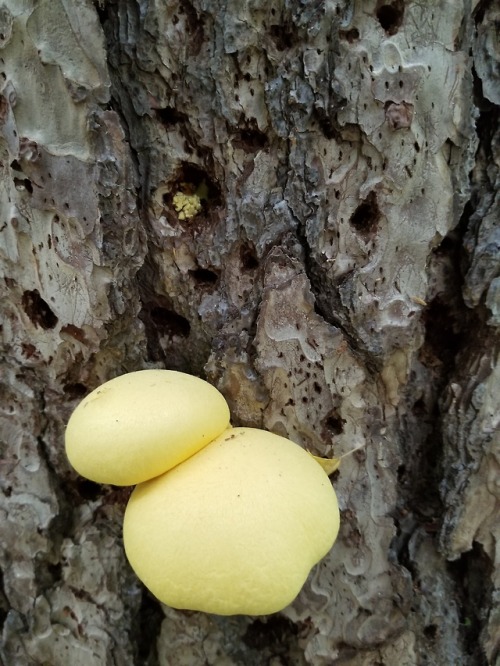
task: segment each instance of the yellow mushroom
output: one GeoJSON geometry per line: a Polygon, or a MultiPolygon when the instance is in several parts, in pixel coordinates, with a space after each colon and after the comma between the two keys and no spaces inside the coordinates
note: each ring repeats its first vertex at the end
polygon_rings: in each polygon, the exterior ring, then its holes
{"type": "Polygon", "coordinates": [[[158,476],[191,456],[228,428],[230,415],[226,401],[217,389],[205,381],[187,374],[168,370],[144,370],[126,374],[108,381],[85,397],[72,414],[67,427],[65,440],[68,459],[74,468],[83,476],[95,482],[119,485],[133,485],[158,476]]]}
{"type": "Polygon", "coordinates": [[[338,462],[317,459],[287,439],[262,430],[229,427],[229,410],[223,397],[212,385],[187,374],[164,370],[147,370],[127,374],[109,381],[88,395],[73,412],[66,430],[66,450],[70,462],[79,473],[93,481],[121,485],[139,484],[130,498],[124,517],[124,542],[126,554],[137,575],[157,598],[172,607],[221,614],[267,614],[279,611],[295,599],[312,568],[331,548],[339,530],[339,512],[336,496],[327,475],[338,462]]]}
{"type": "Polygon", "coordinates": [[[137,575],[157,598],[172,607],[221,614],[268,614],[281,610],[297,596],[311,569],[330,549],[338,533],[339,512],[335,493],[327,475],[313,457],[291,441],[265,431],[248,428],[233,428],[226,431],[197,453],[170,471],[137,487],[129,500],[124,519],[124,545],[127,556],[137,575]]]}

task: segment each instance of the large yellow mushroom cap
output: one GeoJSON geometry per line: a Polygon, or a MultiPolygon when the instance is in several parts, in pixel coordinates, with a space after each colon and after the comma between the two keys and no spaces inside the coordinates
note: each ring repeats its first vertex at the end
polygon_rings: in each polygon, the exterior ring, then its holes
{"type": "Polygon", "coordinates": [[[106,382],[83,399],[73,413],[67,426],[65,442],[68,459],[74,468],[83,476],[95,482],[119,485],[133,485],[157,476],[194,454],[224,431],[229,425],[229,409],[223,396],[215,387],[194,376],[169,370],[144,370],[126,374],[106,382]]]}
{"type": "Polygon", "coordinates": [[[291,441],[265,431],[247,428],[236,428],[228,430],[185,462],[159,477],[139,485],[134,491],[127,506],[124,522],[124,543],[127,556],[137,575],[159,600],[175,608],[197,610],[224,615],[237,614],[269,614],[283,609],[296,597],[312,568],[330,549],[338,533],[339,513],[336,496],[326,473],[310,455],[291,441]]]}

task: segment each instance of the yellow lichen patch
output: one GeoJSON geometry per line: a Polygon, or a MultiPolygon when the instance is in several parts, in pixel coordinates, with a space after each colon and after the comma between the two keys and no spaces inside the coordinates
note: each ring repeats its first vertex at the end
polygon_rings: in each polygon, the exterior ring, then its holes
{"type": "Polygon", "coordinates": [[[181,220],[192,218],[200,212],[202,208],[200,198],[195,194],[191,195],[187,195],[181,192],[177,192],[173,198],[173,204],[175,209],[178,214],[178,218],[181,220]]]}
{"type": "Polygon", "coordinates": [[[207,198],[208,191],[205,182],[202,182],[195,190],[195,186],[189,183],[181,183],[181,188],[173,197],[172,203],[178,215],[179,220],[189,219],[197,215],[202,209],[202,200],[207,198]]]}
{"type": "Polygon", "coordinates": [[[406,383],[408,367],[408,360],[404,351],[400,349],[396,349],[386,362],[381,372],[381,377],[386,389],[388,399],[391,405],[395,406],[399,403],[400,397],[400,387],[406,383]]]}

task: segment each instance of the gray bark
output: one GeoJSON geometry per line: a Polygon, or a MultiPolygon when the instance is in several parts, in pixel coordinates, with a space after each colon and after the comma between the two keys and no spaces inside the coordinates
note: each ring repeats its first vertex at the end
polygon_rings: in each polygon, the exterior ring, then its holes
{"type": "Polygon", "coordinates": [[[500,318],[498,191],[499,167],[498,5],[489,1],[259,0],[1,0],[0,5],[0,204],[1,328],[3,339],[0,385],[0,611],[3,665],[97,666],[103,664],[164,666],[298,664],[400,665],[496,664],[500,658],[499,465],[500,370],[497,361],[500,318]],[[315,568],[297,600],[281,614],[265,618],[209,616],[161,607],[136,580],[122,552],[121,523],[129,489],[101,487],[79,478],[65,459],[63,441],[67,418],[83,395],[111,377],[145,367],[166,367],[203,376],[220,388],[230,404],[233,424],[261,427],[283,435],[321,456],[341,455],[359,445],[365,447],[345,460],[333,479],[342,511],[341,533],[331,553],[315,568]],[[204,184],[207,190],[198,215],[181,219],[174,197],[204,184]]]}

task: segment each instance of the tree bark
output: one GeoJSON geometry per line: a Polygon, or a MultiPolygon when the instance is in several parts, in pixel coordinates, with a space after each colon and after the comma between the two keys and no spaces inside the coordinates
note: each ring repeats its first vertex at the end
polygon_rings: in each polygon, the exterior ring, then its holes
{"type": "Polygon", "coordinates": [[[1,295],[2,352],[0,418],[0,610],[3,665],[201,665],[492,665],[500,660],[499,465],[500,370],[497,361],[500,322],[498,48],[494,33],[500,14],[494,1],[420,2],[409,0],[252,0],[3,0],[0,5],[1,295]],[[230,404],[233,424],[261,427],[285,436],[319,456],[338,456],[360,446],[333,477],[341,508],[341,533],[331,552],[313,571],[297,600],[282,613],[268,617],[219,617],[170,609],[157,603],[136,579],[124,556],[120,526],[130,489],[97,486],[74,473],[64,456],[64,426],[82,395],[114,376],[146,367],[166,367],[205,377],[221,390],[230,404]],[[195,215],[178,205],[181,200],[197,203],[195,215]]]}

